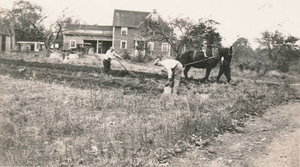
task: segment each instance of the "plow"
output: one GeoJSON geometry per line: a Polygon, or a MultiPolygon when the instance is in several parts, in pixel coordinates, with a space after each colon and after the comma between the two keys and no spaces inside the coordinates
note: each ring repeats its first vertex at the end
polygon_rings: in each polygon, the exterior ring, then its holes
{"type": "MultiPolygon", "coordinates": [[[[116,59],[116,60],[124,69],[126,74],[133,76],[131,77],[136,77],[138,76],[134,73],[130,71],[126,68],[124,64],[125,64],[125,62],[123,59],[123,63],[120,61],[116,59]]],[[[123,71],[120,71],[118,75],[121,75],[119,74],[123,71]]]]}

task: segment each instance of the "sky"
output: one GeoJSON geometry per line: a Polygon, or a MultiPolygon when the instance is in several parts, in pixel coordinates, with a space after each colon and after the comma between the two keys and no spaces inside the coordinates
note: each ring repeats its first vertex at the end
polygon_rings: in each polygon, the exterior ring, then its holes
{"type": "MultiPolygon", "coordinates": [[[[240,36],[248,39],[254,49],[258,46],[255,39],[260,37],[262,32],[267,30],[273,32],[277,30],[285,35],[292,35],[300,38],[300,0],[28,0],[41,6],[42,6],[49,17],[46,21],[51,22],[55,21],[65,8],[68,15],[80,20],[87,24],[112,25],[114,8],[116,9],[151,12],[154,8],[167,22],[169,18],[184,17],[188,17],[197,22],[200,18],[212,19],[220,23],[216,28],[223,38],[222,42],[223,46],[231,46],[240,36]]],[[[15,0],[1,0],[0,7],[10,9],[11,9],[15,0]]]]}

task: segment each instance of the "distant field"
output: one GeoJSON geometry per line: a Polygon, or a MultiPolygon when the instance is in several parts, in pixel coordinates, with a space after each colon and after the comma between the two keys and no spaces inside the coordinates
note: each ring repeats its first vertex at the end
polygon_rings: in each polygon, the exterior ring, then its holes
{"type": "MultiPolygon", "coordinates": [[[[144,65],[140,64],[128,63],[130,70],[134,71],[136,76],[127,75],[119,66],[115,65],[112,72],[109,76],[103,74],[101,70],[101,59],[85,58],[73,63],[67,64],[46,58],[21,55],[1,55],[0,60],[0,122],[0,164],[6,166],[54,166],[67,165],[81,166],[157,166],[167,161],[170,157],[179,155],[191,149],[202,149],[216,136],[225,132],[233,132],[245,118],[262,115],[267,107],[279,105],[297,97],[294,90],[288,86],[294,81],[286,78],[281,75],[274,77],[275,73],[263,79],[277,82],[257,82],[259,75],[249,71],[244,77],[240,72],[234,71],[236,85],[211,83],[207,84],[200,84],[197,79],[183,80],[180,89],[182,93],[178,96],[170,96],[161,94],[167,77],[150,62],[144,65]],[[279,80],[281,84],[276,84],[279,80]]],[[[199,70],[194,70],[199,74],[204,74],[199,70]]]]}
{"type": "MultiPolygon", "coordinates": [[[[36,57],[35,54],[31,53],[27,55],[23,53],[14,53],[12,54],[0,54],[0,58],[6,59],[17,60],[23,60],[27,62],[47,63],[56,64],[64,66],[73,65],[81,67],[82,66],[86,68],[86,66],[93,68],[100,71],[103,67],[102,59],[104,55],[85,55],[84,57],[77,60],[71,61],[67,63],[64,63],[60,60],[42,56],[36,57]]],[[[248,70],[244,70],[242,73],[237,67],[231,66],[232,70],[231,71],[233,80],[248,79],[263,79],[282,82],[282,79],[288,80],[292,82],[300,82],[300,77],[271,71],[266,74],[258,73],[254,71],[248,70]]],[[[162,68],[153,65],[153,61],[145,63],[139,63],[133,62],[127,59],[124,64],[127,70],[135,72],[150,73],[150,74],[154,73],[157,74],[162,75],[162,68]]],[[[191,68],[187,76],[197,79],[203,78],[205,75],[205,69],[199,69],[191,68]]],[[[112,61],[112,70],[119,72],[125,69],[116,61],[112,61]]],[[[217,77],[219,65],[212,69],[210,77],[213,80],[217,77]]],[[[222,76],[221,79],[226,80],[224,76],[222,76]]]]}

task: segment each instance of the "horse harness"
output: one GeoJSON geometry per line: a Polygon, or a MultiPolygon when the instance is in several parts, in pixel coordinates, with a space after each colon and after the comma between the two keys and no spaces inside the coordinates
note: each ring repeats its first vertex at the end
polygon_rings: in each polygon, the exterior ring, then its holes
{"type": "Polygon", "coordinates": [[[198,61],[195,61],[196,52],[198,51],[194,51],[193,56],[193,62],[185,64],[184,65],[184,66],[189,65],[195,64],[201,62],[211,59],[215,58],[215,56],[206,58],[198,61]]]}
{"type": "Polygon", "coordinates": [[[202,60],[196,61],[190,63],[184,64],[184,66],[189,65],[195,64],[201,62],[211,59],[216,58],[214,57],[209,57],[207,58],[202,60]]]}
{"type": "Polygon", "coordinates": [[[193,61],[195,61],[196,52],[198,51],[194,51],[193,57],[193,61]]]}

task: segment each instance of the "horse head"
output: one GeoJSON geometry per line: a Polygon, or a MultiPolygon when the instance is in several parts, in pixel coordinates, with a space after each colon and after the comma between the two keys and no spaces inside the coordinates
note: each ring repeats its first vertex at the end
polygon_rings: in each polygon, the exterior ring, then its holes
{"type": "Polygon", "coordinates": [[[232,62],[231,61],[233,50],[232,46],[229,48],[224,48],[220,49],[220,50],[219,52],[221,65],[228,65],[232,62]]]}

